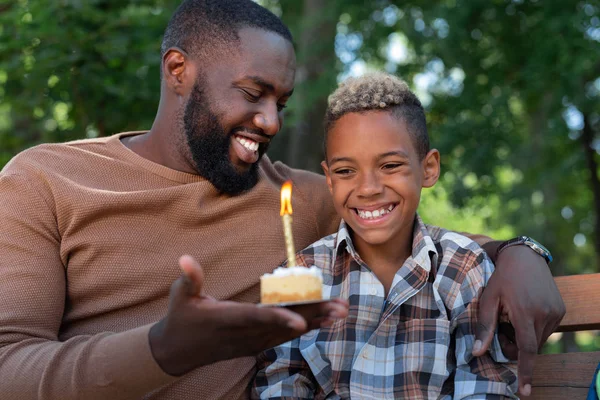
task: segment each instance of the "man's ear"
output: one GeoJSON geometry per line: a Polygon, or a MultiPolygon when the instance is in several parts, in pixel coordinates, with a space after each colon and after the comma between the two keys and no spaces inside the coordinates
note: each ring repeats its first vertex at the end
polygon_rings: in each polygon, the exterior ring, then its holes
{"type": "Polygon", "coordinates": [[[162,61],[162,68],[163,78],[168,88],[174,92],[177,96],[184,96],[190,88],[190,82],[195,82],[195,73],[194,75],[191,61],[187,53],[181,49],[174,47],[168,50],[164,55],[162,61]]]}
{"type": "Polygon", "coordinates": [[[440,173],[440,152],[436,149],[432,149],[426,155],[422,162],[423,172],[423,180],[422,187],[428,188],[434,186],[437,181],[438,181],[440,173]]]}
{"type": "Polygon", "coordinates": [[[327,161],[322,161],[321,164],[323,170],[326,178],[326,180],[330,193],[332,193],[332,186],[330,173],[329,168],[326,162],[327,161]]]}

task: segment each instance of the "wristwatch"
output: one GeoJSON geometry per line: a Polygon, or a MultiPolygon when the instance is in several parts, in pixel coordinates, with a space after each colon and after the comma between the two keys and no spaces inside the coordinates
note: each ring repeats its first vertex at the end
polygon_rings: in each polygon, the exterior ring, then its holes
{"type": "Polygon", "coordinates": [[[524,245],[530,248],[545,259],[548,264],[552,262],[553,258],[550,252],[545,247],[535,240],[530,237],[526,236],[519,236],[517,237],[506,241],[499,245],[496,252],[497,256],[502,251],[508,247],[518,245],[524,245]]]}

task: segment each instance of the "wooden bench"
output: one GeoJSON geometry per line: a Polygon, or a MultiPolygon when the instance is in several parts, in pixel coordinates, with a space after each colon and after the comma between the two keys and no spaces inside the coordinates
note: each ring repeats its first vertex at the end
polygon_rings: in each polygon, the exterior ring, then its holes
{"type": "MultiPolygon", "coordinates": [[[[533,380],[532,395],[526,399],[562,399],[577,400],[586,398],[594,372],[600,361],[600,351],[590,352],[538,355],[536,359],[533,380]]],[[[554,278],[566,305],[566,314],[558,331],[563,332],[600,329],[600,274],[587,274],[554,278]]]]}

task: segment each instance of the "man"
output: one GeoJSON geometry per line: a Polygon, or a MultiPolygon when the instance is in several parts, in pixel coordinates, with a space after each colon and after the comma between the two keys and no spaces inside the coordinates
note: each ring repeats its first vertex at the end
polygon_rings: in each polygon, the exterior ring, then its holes
{"type": "MultiPolygon", "coordinates": [[[[279,210],[279,186],[288,178],[294,182],[294,235],[298,249],[335,230],[337,223],[323,177],[270,162],[264,154],[282,124],[282,111],[293,90],[295,63],[291,34],[278,18],[249,0],[185,0],[172,17],[163,39],[161,99],[151,131],[119,134],[112,137],[35,147],[16,156],[4,169],[0,177],[0,291],[4,303],[0,315],[0,399],[115,399],[244,398],[255,367],[253,354],[297,336],[318,325],[346,315],[347,303],[332,300],[321,307],[298,310],[305,318],[291,311],[262,308],[240,302],[257,302],[259,277],[285,258],[279,210]]],[[[485,249],[499,264],[481,300],[480,354],[486,350],[495,330],[499,308],[509,313],[515,328],[523,383],[530,381],[534,354],[560,320],[565,310],[544,260],[526,246],[511,246],[496,255],[499,242],[488,242],[485,249]]],[[[516,350],[515,344],[507,343],[506,349],[516,350]]]]}

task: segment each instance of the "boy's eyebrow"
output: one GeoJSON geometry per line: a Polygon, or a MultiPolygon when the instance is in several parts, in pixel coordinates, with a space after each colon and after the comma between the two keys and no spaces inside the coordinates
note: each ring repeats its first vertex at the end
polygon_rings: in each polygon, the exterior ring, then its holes
{"type": "MultiPolygon", "coordinates": [[[[377,158],[379,160],[389,156],[398,156],[406,158],[409,158],[409,155],[405,152],[401,150],[397,150],[395,151],[391,151],[378,155],[377,158]]],[[[330,164],[333,164],[337,162],[343,162],[341,161],[349,162],[353,162],[354,160],[353,158],[349,157],[333,157],[330,162],[330,164]]]]}
{"type": "MultiPolygon", "coordinates": [[[[250,80],[252,81],[258,85],[263,87],[269,91],[272,92],[276,91],[274,85],[266,81],[262,78],[258,76],[246,76],[241,80],[250,80]]],[[[295,89],[293,89],[283,94],[285,95],[281,96],[284,97],[290,97],[295,89]]]]}
{"type": "Polygon", "coordinates": [[[395,151],[390,151],[382,154],[378,156],[378,159],[381,159],[390,156],[399,156],[407,158],[410,156],[405,152],[401,150],[397,150],[395,151]]]}
{"type": "Polygon", "coordinates": [[[331,159],[330,164],[333,164],[337,162],[343,162],[341,161],[351,162],[355,160],[349,157],[335,157],[331,159]]]}

